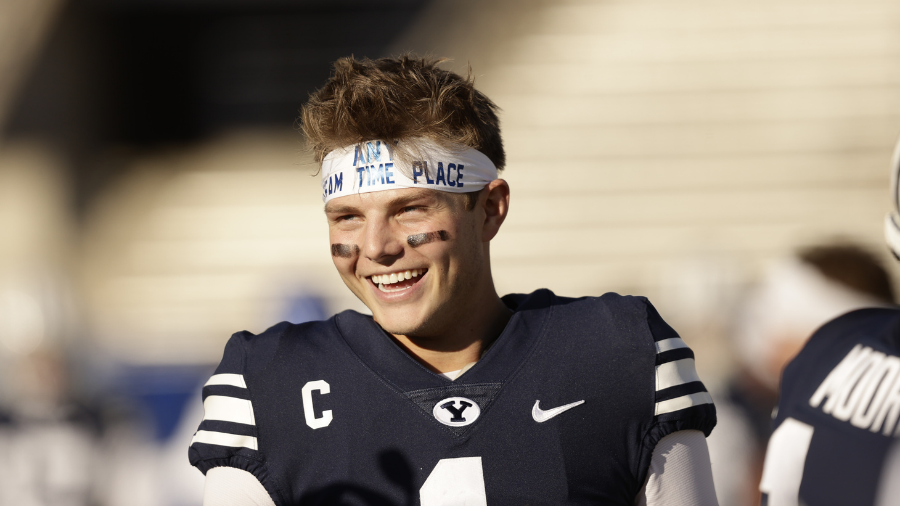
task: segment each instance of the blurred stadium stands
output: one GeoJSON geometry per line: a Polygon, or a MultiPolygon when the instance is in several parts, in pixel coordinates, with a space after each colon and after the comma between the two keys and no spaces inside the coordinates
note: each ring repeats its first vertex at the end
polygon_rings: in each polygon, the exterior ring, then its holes
{"type": "MultiPolygon", "coordinates": [[[[494,274],[500,293],[548,287],[568,296],[616,291],[647,295],[693,347],[706,384],[724,384],[736,363],[730,337],[742,296],[769,264],[800,247],[842,237],[869,247],[896,274],[881,240],[881,219],[887,208],[888,161],[900,124],[900,3],[880,0],[773,1],[545,0],[331,0],[33,0],[0,2],[0,371],[0,404],[9,419],[18,419],[13,365],[41,350],[59,350],[70,365],[69,394],[106,422],[102,460],[127,469],[139,454],[145,460],[101,492],[91,492],[95,504],[119,504],[130,486],[158,492],[175,460],[185,467],[191,417],[178,416],[204,374],[217,360],[229,333],[359,307],[330,266],[315,169],[294,126],[299,105],[327,77],[331,60],[347,54],[377,57],[409,50],[454,58],[446,66],[465,73],[470,62],[478,86],[501,106],[513,203],[510,217],[493,246],[494,274]]],[[[187,493],[147,495],[147,505],[200,504],[187,493]]],[[[721,504],[742,504],[743,491],[720,490],[721,504]]]]}

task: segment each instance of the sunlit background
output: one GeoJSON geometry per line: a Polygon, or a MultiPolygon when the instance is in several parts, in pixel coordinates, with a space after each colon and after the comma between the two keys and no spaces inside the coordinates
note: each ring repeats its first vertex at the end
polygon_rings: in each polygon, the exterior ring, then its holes
{"type": "Polygon", "coordinates": [[[511,215],[492,246],[493,270],[500,294],[548,287],[562,295],[598,295],[608,291],[648,296],[696,352],[701,374],[720,406],[719,441],[710,440],[721,505],[754,503],[760,441],[747,417],[728,415],[735,383],[778,381],[735,372],[755,369],[740,342],[748,301],[799,248],[849,242],[871,252],[896,278],[897,270],[882,242],[882,219],[888,208],[889,159],[900,128],[900,4],[894,0],[684,0],[8,0],[0,2],[0,504],[199,506],[203,477],[187,463],[187,444],[202,415],[198,389],[214,367],[232,331],[259,332],[282,320],[300,322],[362,307],[344,287],[331,265],[316,169],[295,126],[299,106],[329,75],[331,61],[343,55],[378,57],[409,51],[453,58],[444,66],[465,74],[470,65],[478,87],[500,105],[512,196],[511,215]]]}

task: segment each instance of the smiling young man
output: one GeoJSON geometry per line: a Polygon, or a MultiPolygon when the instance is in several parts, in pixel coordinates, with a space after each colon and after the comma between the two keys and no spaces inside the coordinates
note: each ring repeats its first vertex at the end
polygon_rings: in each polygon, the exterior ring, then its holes
{"type": "Polygon", "coordinates": [[[206,505],[270,504],[473,505],[573,504],[716,505],[705,438],[715,425],[715,407],[694,369],[693,353],[644,298],[615,295],[568,300],[545,290],[499,298],[491,276],[490,246],[509,210],[510,188],[497,174],[505,162],[495,105],[466,79],[438,68],[436,61],[405,56],[396,59],[336,61],[334,74],[303,109],[303,130],[322,164],[323,192],[333,261],[346,286],[370,308],[371,317],[347,310],[324,322],[277,325],[257,336],[244,331],[231,337],[219,368],[204,387],[205,416],[190,446],[190,462],[207,475],[206,505]]]}

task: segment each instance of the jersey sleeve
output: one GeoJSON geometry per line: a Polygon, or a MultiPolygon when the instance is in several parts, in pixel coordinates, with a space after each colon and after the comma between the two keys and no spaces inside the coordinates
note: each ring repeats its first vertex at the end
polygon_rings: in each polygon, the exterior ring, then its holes
{"type": "Polygon", "coordinates": [[[696,371],[694,353],[676,332],[660,316],[652,304],[645,300],[646,308],[646,323],[653,340],[655,354],[653,419],[642,441],[641,460],[640,469],[644,471],[648,468],[655,447],[662,438],[677,431],[688,430],[698,430],[708,437],[716,423],[716,412],[712,398],[696,371]]]}
{"type": "Polygon", "coordinates": [[[223,358],[215,372],[205,384],[202,390],[204,417],[192,439],[189,450],[189,459],[191,464],[205,474],[210,469],[217,467],[232,467],[252,473],[268,490],[272,485],[263,456],[259,450],[258,433],[252,397],[245,375],[246,339],[253,334],[242,332],[233,335],[226,345],[223,358]]]}

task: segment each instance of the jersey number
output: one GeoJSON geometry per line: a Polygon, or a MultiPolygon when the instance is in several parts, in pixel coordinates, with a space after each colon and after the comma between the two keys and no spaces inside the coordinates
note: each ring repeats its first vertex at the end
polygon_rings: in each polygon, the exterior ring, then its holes
{"type": "Polygon", "coordinates": [[[764,465],[764,470],[760,485],[760,491],[768,496],[768,506],[797,506],[799,502],[799,492],[807,455],[814,430],[812,426],[792,418],[787,418],[773,433],[769,442],[764,465]]]}
{"type": "Polygon", "coordinates": [[[487,506],[481,457],[467,457],[465,458],[442,459],[438,462],[420,489],[420,498],[421,506],[487,506]]]}

